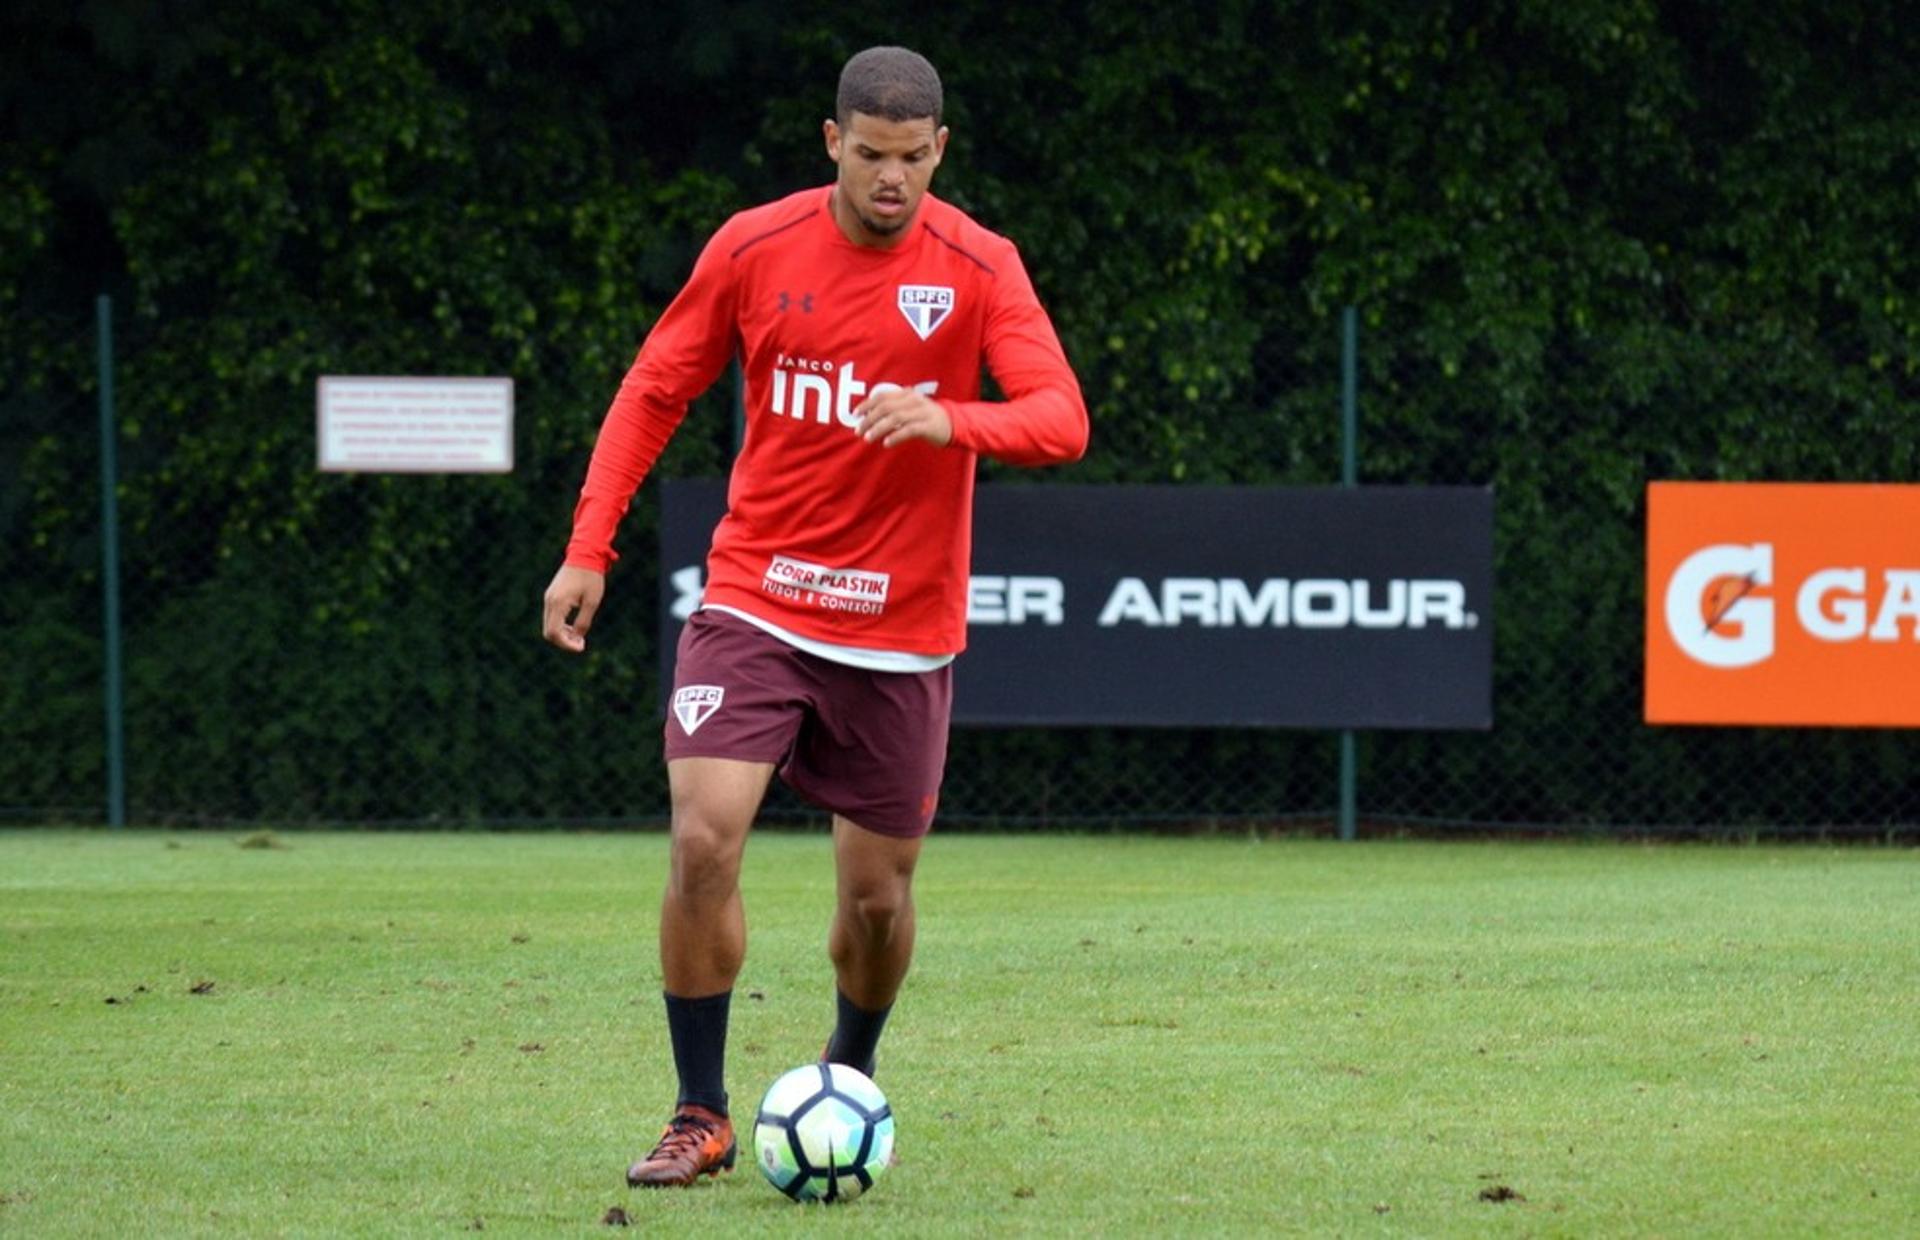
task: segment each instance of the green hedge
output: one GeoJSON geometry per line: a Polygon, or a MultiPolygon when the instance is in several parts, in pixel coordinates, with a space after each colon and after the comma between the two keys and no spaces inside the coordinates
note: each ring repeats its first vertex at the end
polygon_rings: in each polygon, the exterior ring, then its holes
{"type": "MultiPolygon", "coordinates": [[[[943,69],[954,137],[936,188],[1018,240],[1086,385],[1096,424],[1092,452],[1059,481],[1317,483],[1338,478],[1337,314],[1361,308],[1366,481],[1492,483],[1499,494],[1496,731],[1491,737],[1370,737],[1366,788],[1383,816],[1481,822],[1876,822],[1914,819],[1915,746],[1901,734],[1653,733],[1637,724],[1643,484],[1653,477],[1911,481],[1920,471],[1918,28],[1898,4],[1396,3],[1017,6],[956,2],[902,26],[826,4],[433,3],[16,8],[5,21],[9,129],[0,176],[0,441],[1,805],[30,814],[99,804],[97,469],[88,306],[102,290],[117,298],[133,802],[152,816],[464,821],[647,816],[662,805],[653,698],[651,507],[636,507],[598,654],[571,666],[537,644],[535,613],[606,398],[707,232],[731,209],[829,176],[819,132],[843,57],[870,42],[910,41],[943,69]],[[512,374],[518,398],[517,472],[509,479],[391,479],[313,471],[312,383],[324,373],[512,374]]],[[[956,756],[994,772],[978,815],[1125,815],[1181,789],[1193,814],[1283,811],[1300,800],[1325,737],[961,736],[956,756]],[[1285,771],[1242,807],[1190,773],[1212,761],[1222,772],[1285,771]]],[[[722,471],[733,435],[728,392],[698,407],[662,467],[686,474],[722,471]]]]}

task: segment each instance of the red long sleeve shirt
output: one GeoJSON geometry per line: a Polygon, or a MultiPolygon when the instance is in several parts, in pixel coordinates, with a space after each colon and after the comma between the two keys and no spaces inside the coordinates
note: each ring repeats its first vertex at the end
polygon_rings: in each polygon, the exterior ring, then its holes
{"type": "Polygon", "coordinates": [[[928,193],[906,235],[894,248],[859,247],[843,235],[830,212],[827,186],[738,213],[709,240],[687,283],[649,334],[605,416],[577,507],[565,563],[604,572],[615,557],[611,540],[635,492],[687,411],[737,353],[745,373],[746,430],[729,482],[728,511],[712,536],[705,600],[757,616],[794,634],[839,645],[930,655],[954,654],[964,647],[975,465],[978,454],[1025,466],[1074,460],[1084,452],[1089,424],[1080,388],[1013,244],[928,193]],[[855,434],[852,410],[881,384],[918,388],[943,404],[954,432],[946,448],[916,440],[887,449],[855,434]],[[980,400],[983,362],[1007,400],[980,400]]]}

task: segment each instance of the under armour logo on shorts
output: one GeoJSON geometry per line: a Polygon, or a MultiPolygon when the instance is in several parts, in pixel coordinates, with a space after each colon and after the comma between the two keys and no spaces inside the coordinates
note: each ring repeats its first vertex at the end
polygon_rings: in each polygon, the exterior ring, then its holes
{"type": "Polygon", "coordinates": [[[677,690],[672,700],[672,710],[687,734],[691,735],[720,708],[724,697],[724,688],[713,685],[688,685],[677,690]]]}

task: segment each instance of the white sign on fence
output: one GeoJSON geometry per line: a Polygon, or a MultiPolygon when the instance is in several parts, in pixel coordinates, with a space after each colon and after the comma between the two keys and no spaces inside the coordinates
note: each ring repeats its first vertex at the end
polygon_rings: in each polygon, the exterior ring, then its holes
{"type": "Polygon", "coordinates": [[[317,383],[318,468],[330,472],[495,473],[513,469],[513,382],[511,378],[324,376],[317,383]]]}

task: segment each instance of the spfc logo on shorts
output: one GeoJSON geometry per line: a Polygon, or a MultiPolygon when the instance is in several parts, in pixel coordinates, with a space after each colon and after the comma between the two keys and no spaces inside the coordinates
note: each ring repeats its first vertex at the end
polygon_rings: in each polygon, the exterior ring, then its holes
{"type": "Polygon", "coordinates": [[[712,685],[689,685],[676,690],[672,700],[672,710],[687,734],[691,735],[720,708],[724,695],[724,688],[712,685]]]}
{"type": "Polygon", "coordinates": [[[954,309],[955,293],[951,287],[904,285],[898,287],[898,304],[908,322],[921,340],[925,341],[954,309]]]}

